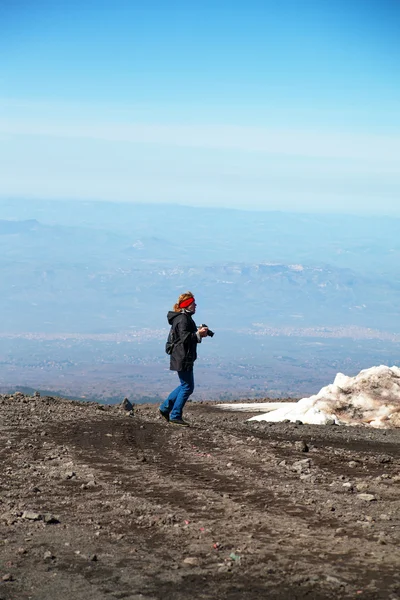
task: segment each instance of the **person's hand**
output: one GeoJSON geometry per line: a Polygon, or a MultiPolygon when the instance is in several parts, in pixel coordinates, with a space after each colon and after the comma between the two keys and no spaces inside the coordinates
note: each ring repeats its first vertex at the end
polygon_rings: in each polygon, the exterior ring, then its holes
{"type": "Polygon", "coordinates": [[[208,332],[208,328],[206,327],[201,327],[197,329],[200,336],[202,338],[207,336],[208,332]]]}

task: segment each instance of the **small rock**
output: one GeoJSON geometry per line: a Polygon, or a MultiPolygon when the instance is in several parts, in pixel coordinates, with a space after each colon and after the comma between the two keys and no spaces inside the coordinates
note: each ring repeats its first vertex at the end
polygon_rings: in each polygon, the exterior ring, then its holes
{"type": "Polygon", "coordinates": [[[341,527],[340,527],[336,529],[335,532],[337,535],[341,535],[345,533],[345,529],[341,527]]]}
{"type": "Polygon", "coordinates": [[[384,536],[380,535],[378,539],[378,543],[381,545],[386,545],[387,543],[384,536]]]}
{"type": "Polygon", "coordinates": [[[232,569],[227,565],[222,565],[218,567],[218,572],[221,573],[226,573],[230,571],[232,569]]]}
{"type": "Polygon", "coordinates": [[[355,461],[353,460],[348,462],[348,466],[351,468],[354,468],[358,466],[358,463],[355,461]]]}
{"type": "Polygon", "coordinates": [[[51,560],[55,558],[51,551],[46,551],[43,556],[43,559],[46,560],[51,560]]]}
{"type": "Polygon", "coordinates": [[[24,511],[22,514],[22,518],[24,519],[36,521],[41,519],[41,514],[33,511],[31,511],[27,510],[29,511],[24,511]]]}
{"type": "Polygon", "coordinates": [[[196,557],[187,557],[183,560],[183,564],[191,566],[199,566],[200,562],[198,558],[196,557]]]}
{"type": "Polygon", "coordinates": [[[43,519],[46,524],[55,524],[60,523],[59,519],[55,516],[49,513],[48,513],[43,516],[43,519]]]}
{"type": "Polygon", "coordinates": [[[71,479],[76,476],[76,473],[73,471],[69,471],[65,473],[65,479],[71,479]]]}
{"type": "Polygon", "coordinates": [[[2,581],[4,582],[13,581],[14,579],[13,575],[10,573],[6,573],[6,574],[2,576],[2,581]]]}
{"type": "Polygon", "coordinates": [[[370,486],[370,484],[364,481],[365,482],[361,482],[357,483],[357,489],[359,492],[363,492],[367,490],[370,486]]]}
{"type": "Polygon", "coordinates": [[[292,468],[295,471],[299,473],[303,473],[311,468],[311,460],[309,459],[302,459],[293,463],[292,468]]]}
{"type": "Polygon", "coordinates": [[[90,554],[88,558],[89,558],[90,561],[97,562],[98,560],[98,558],[96,554],[90,554]]]}
{"type": "Polygon", "coordinates": [[[335,576],[330,575],[326,575],[326,581],[329,583],[340,586],[345,586],[346,584],[346,582],[342,580],[335,576]]]}
{"type": "Polygon", "coordinates": [[[356,495],[358,496],[356,497],[360,498],[360,499],[368,502],[375,501],[377,500],[375,496],[373,494],[365,493],[361,493],[356,495]]]}
{"type": "Polygon", "coordinates": [[[294,445],[296,450],[297,450],[301,452],[308,452],[309,450],[308,446],[304,440],[300,440],[302,441],[296,441],[294,445]]]}
{"type": "Polygon", "coordinates": [[[381,514],[380,514],[379,518],[381,519],[379,520],[386,521],[390,521],[391,519],[390,515],[383,513],[381,514]]]}

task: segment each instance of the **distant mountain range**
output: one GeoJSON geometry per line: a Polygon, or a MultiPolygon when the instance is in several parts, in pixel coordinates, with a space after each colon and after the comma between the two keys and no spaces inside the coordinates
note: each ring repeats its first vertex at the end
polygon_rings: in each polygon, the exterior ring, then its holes
{"type": "Polygon", "coordinates": [[[302,327],[328,325],[356,325],[400,332],[400,259],[399,220],[332,216],[197,209],[175,206],[126,205],[107,203],[28,202],[2,201],[0,205],[0,271],[3,286],[0,298],[1,322],[0,331],[95,332],[119,331],[134,326],[156,328],[165,326],[165,314],[181,291],[191,289],[199,299],[199,318],[215,327],[237,328],[261,321],[272,326],[299,323],[302,327]]]}

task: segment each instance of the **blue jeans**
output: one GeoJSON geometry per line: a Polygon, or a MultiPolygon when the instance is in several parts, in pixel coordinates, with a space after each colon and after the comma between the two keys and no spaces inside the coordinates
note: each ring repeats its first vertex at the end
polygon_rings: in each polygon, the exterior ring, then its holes
{"type": "Polygon", "coordinates": [[[169,414],[171,420],[178,419],[182,419],[182,412],[185,404],[189,397],[194,392],[194,377],[193,370],[189,371],[177,371],[180,382],[180,385],[171,392],[166,400],[160,405],[160,410],[169,414]]]}

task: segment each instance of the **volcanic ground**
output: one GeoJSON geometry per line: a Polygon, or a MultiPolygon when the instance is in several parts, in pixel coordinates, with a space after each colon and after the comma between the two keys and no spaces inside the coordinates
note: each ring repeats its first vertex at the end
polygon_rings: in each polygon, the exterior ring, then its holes
{"type": "Polygon", "coordinates": [[[400,429],[380,430],[363,427],[303,425],[299,423],[246,422],[246,413],[222,413],[211,403],[188,403],[184,415],[193,425],[188,429],[166,424],[154,405],[138,405],[131,414],[117,407],[17,394],[0,398],[0,600],[125,600],[242,599],[400,599],[400,429]]]}

